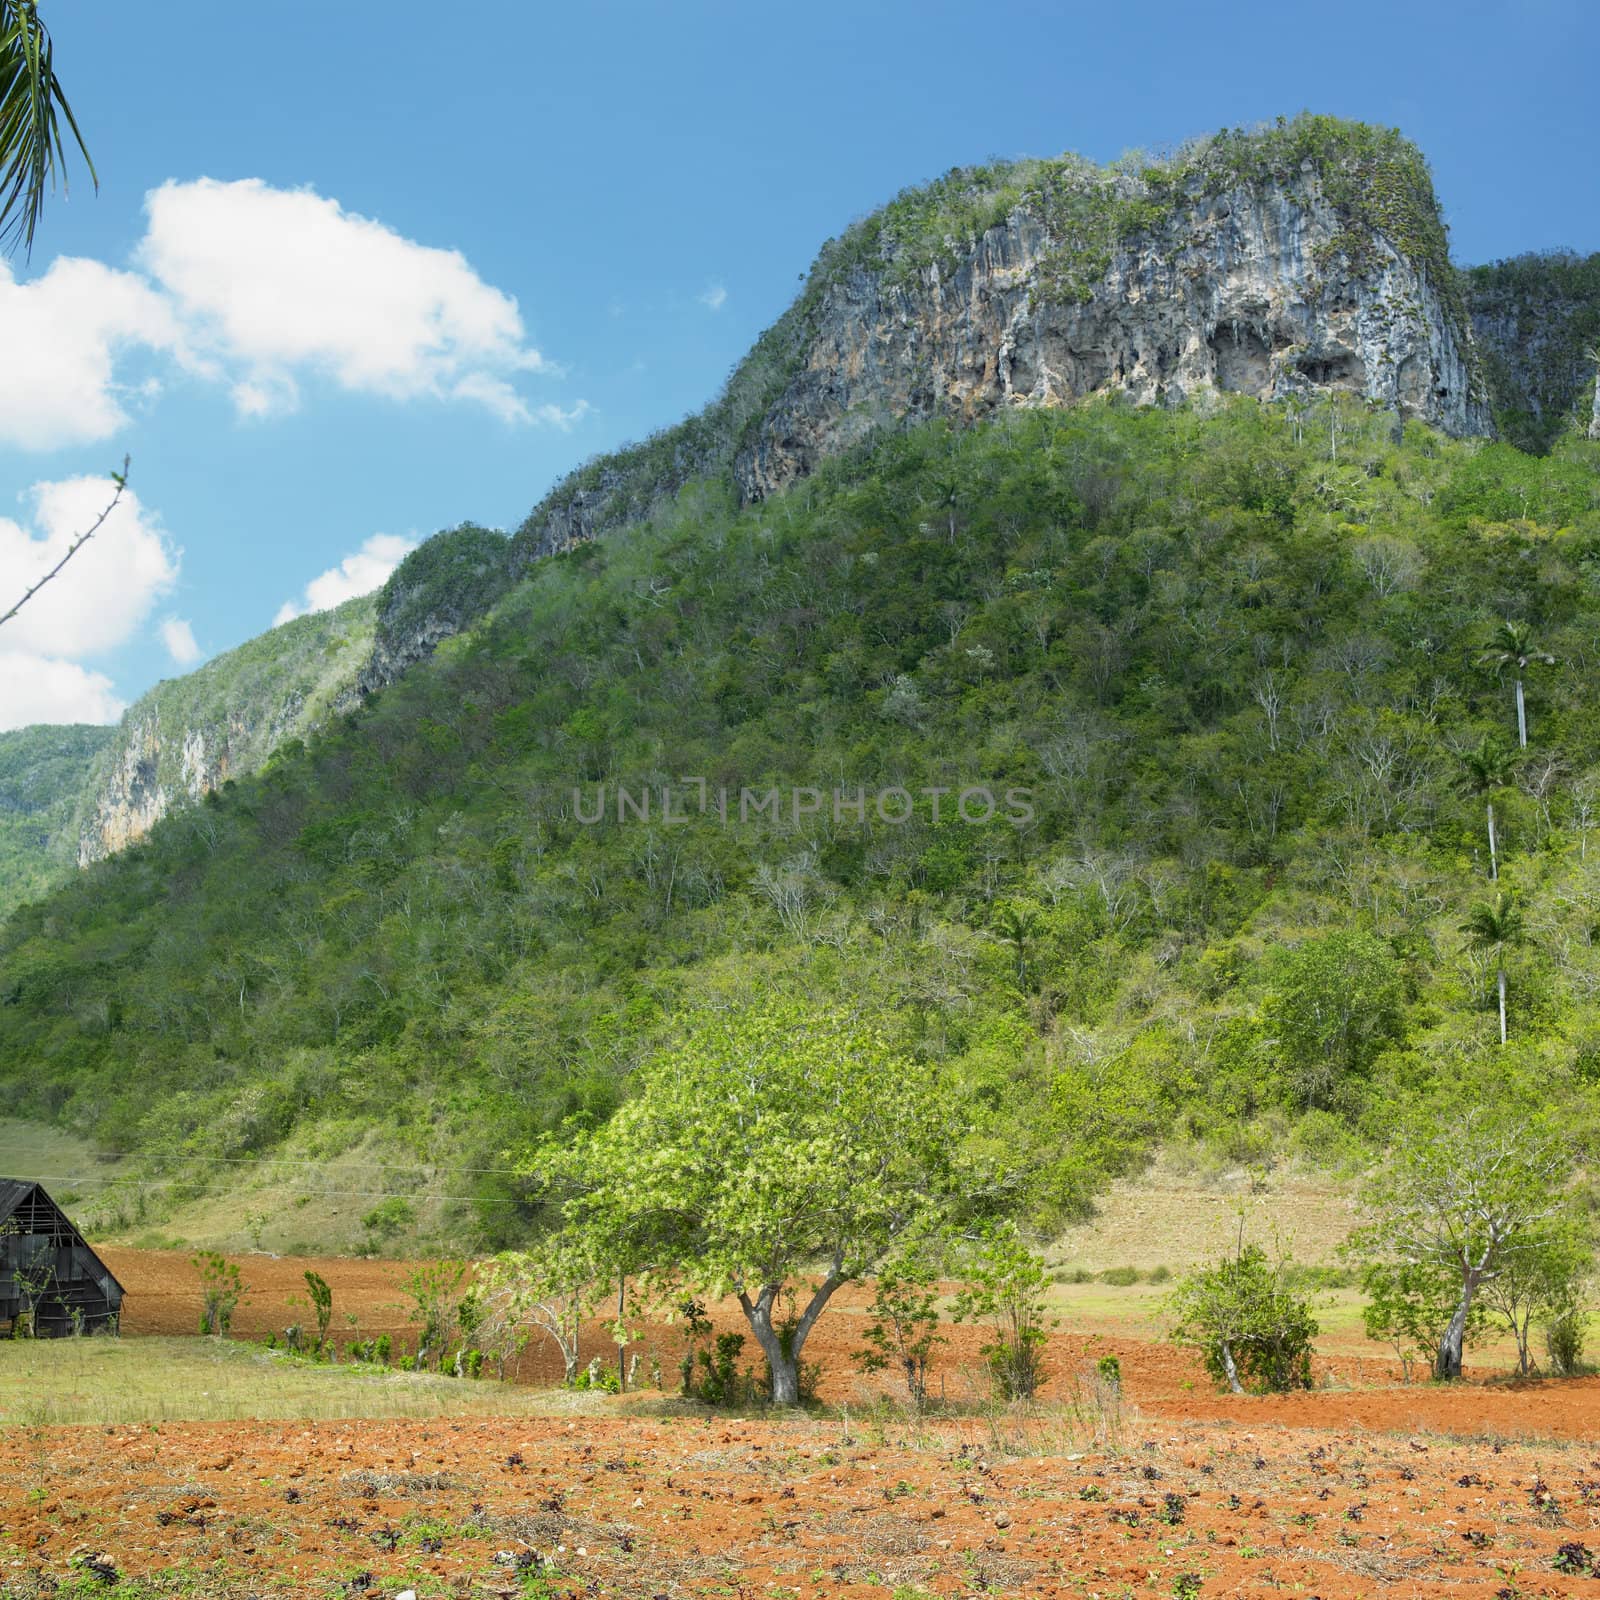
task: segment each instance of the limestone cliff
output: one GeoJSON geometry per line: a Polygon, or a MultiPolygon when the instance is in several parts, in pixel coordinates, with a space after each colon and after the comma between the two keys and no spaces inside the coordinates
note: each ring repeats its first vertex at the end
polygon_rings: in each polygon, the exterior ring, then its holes
{"type": "Polygon", "coordinates": [[[128,709],[112,742],[100,755],[89,774],[77,844],[78,865],[88,865],[141,839],[168,811],[196,801],[228,780],[258,769],[283,740],[304,737],[329,716],[357,702],[356,683],[373,645],[375,602],[371,595],[282,625],[182,678],[163,682],[128,709]]]}
{"type": "Polygon", "coordinates": [[[1113,390],[1146,405],[1189,401],[1220,391],[1273,399],[1337,388],[1458,434],[1487,432],[1488,412],[1473,382],[1470,345],[1422,264],[1410,260],[1380,234],[1354,259],[1339,243],[1343,223],[1313,170],[1291,185],[1194,192],[1169,207],[1158,223],[1117,244],[1106,267],[1081,296],[1051,294],[1047,274],[1058,244],[1045,222],[1022,207],[980,236],[971,252],[947,273],[936,261],[905,279],[874,265],[856,266],[827,288],[804,364],[735,459],[735,479],[745,499],[764,497],[886,424],[943,413],[970,419],[1009,405],[1058,405],[1113,390]]]}
{"type": "Polygon", "coordinates": [[[1542,452],[1565,430],[1588,422],[1591,411],[1590,386],[1595,376],[1594,347],[1600,339],[1600,252],[1585,258],[1568,252],[1532,253],[1470,269],[1464,274],[1467,300],[1475,336],[1483,357],[1497,434],[1522,448],[1542,452]]]}
{"type": "Polygon", "coordinates": [[[970,420],[1010,405],[1058,405],[1105,392],[1162,405],[1229,391],[1269,399],[1341,389],[1459,435],[1489,432],[1490,418],[1462,293],[1424,161],[1398,134],[1327,118],[1303,117],[1277,127],[1202,141],[1163,161],[1135,158],[1101,169],[1072,156],[963,170],[898,199],[823,248],[800,299],[764,337],[705,413],[576,471],[532,511],[513,542],[516,563],[563,550],[641,517],[697,475],[726,474],[744,502],[773,493],[876,430],[941,414],[970,420]]]}

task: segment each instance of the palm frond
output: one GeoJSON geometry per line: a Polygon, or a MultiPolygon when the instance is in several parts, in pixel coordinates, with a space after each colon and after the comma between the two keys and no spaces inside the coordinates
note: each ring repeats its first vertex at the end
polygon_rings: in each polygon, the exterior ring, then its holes
{"type": "Polygon", "coordinates": [[[30,255],[47,188],[53,190],[58,173],[65,190],[67,159],[64,130],[70,133],[86,165],[96,190],[99,182],[80,129],[54,71],[53,44],[32,0],[0,0],[0,252],[9,253],[21,245],[30,255]]]}

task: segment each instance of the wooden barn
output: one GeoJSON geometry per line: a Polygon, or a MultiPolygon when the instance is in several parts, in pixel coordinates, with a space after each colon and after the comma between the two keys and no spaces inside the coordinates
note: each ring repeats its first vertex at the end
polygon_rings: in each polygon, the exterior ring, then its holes
{"type": "Polygon", "coordinates": [[[37,1182],[0,1178],[0,1328],[9,1324],[13,1332],[31,1331],[40,1338],[116,1329],[124,1289],[86,1243],[71,1222],[37,1182]]]}

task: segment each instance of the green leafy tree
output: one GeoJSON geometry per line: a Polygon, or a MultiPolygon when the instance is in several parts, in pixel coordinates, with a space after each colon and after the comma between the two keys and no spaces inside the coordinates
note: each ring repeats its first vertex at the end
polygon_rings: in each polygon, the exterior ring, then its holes
{"type": "Polygon", "coordinates": [[[1503,1047],[1508,1039],[1507,1010],[1507,952],[1525,938],[1525,924],[1522,912],[1513,897],[1501,892],[1492,904],[1480,903],[1473,908],[1462,928],[1472,948],[1490,956],[1495,966],[1498,1001],[1500,1042],[1503,1047]]]}
{"type": "Polygon", "coordinates": [[[1508,670],[1513,671],[1519,748],[1526,748],[1528,740],[1524,690],[1524,680],[1529,668],[1536,665],[1555,665],[1557,658],[1539,645],[1530,626],[1526,623],[1506,620],[1497,629],[1493,644],[1480,658],[1480,664],[1494,667],[1498,674],[1508,670]]]}
{"type": "Polygon", "coordinates": [[[1170,1304],[1176,1318],[1170,1337],[1200,1350],[1209,1375],[1235,1392],[1280,1392],[1310,1387],[1312,1343],[1319,1329],[1308,1301],[1291,1290],[1286,1281],[1286,1261],[1271,1262],[1259,1244],[1244,1244],[1242,1240],[1234,1256],[1188,1275],[1173,1293],[1170,1304]]]}
{"type": "Polygon", "coordinates": [[[1450,1104],[1422,1108],[1407,1119],[1382,1168],[1363,1186],[1362,1204],[1370,1219],[1353,1237],[1354,1252],[1368,1262],[1449,1274],[1455,1289],[1455,1304],[1436,1346],[1434,1369],[1440,1380],[1460,1377],[1465,1338],[1482,1286],[1503,1273],[1512,1259],[1546,1248],[1566,1210],[1573,1155],[1545,1109],[1518,1095],[1491,1095],[1464,1109],[1450,1104]]]}
{"type": "Polygon", "coordinates": [[[1001,1221],[986,1226],[969,1246],[964,1271],[966,1282],[951,1304],[952,1321],[986,1321],[995,1336],[980,1348],[999,1393],[1007,1399],[1031,1400],[1045,1378],[1044,1349],[1053,1320],[1048,1317],[1045,1296],[1049,1279],[1043,1262],[1013,1221],[1001,1221]]]}
{"type": "MultiPolygon", "coordinates": [[[[1420,1361],[1432,1367],[1460,1300],[1460,1279],[1450,1263],[1433,1260],[1413,1261],[1373,1260],[1364,1265],[1361,1282],[1366,1299],[1362,1322],[1368,1339],[1389,1344],[1395,1350],[1405,1382],[1410,1383],[1415,1365],[1420,1361]]],[[[1483,1301],[1474,1299],[1461,1335],[1463,1348],[1482,1327],[1487,1318],[1483,1301]]]]}
{"type": "Polygon", "coordinates": [[[321,1275],[308,1269],[304,1274],[308,1295],[315,1318],[317,1330],[317,1350],[322,1350],[326,1344],[332,1317],[333,1297],[331,1287],[321,1275]]]}
{"type": "Polygon", "coordinates": [[[33,0],[0,0],[0,247],[9,252],[21,245],[30,255],[47,190],[53,188],[58,170],[65,181],[66,149],[63,131],[69,132],[87,166],[92,183],[99,187],[93,163],[55,71],[53,42],[33,0]]]}
{"type": "Polygon", "coordinates": [[[571,1242],[556,1241],[532,1252],[503,1252],[486,1268],[481,1285],[496,1350],[503,1351],[502,1362],[537,1335],[555,1346],[563,1361],[563,1381],[569,1388],[578,1380],[582,1321],[595,1310],[601,1295],[600,1273],[592,1257],[573,1248],[571,1242]]]}
{"type": "Polygon", "coordinates": [[[1460,792],[1483,800],[1486,807],[1487,829],[1491,881],[1498,881],[1497,843],[1493,795],[1511,784],[1515,769],[1515,758],[1496,740],[1486,737],[1475,748],[1464,752],[1461,757],[1463,768],[1457,785],[1460,792]]]}
{"type": "Polygon", "coordinates": [[[936,1069],[896,1055],[876,1028],[845,1015],[777,1002],[690,1018],[681,1044],[663,1052],[641,1070],[638,1093],[602,1128],[581,1134],[567,1150],[548,1145],[534,1161],[541,1176],[570,1188],[562,1246],[621,1267],[645,1262],[706,1293],[733,1292],[768,1363],[773,1403],[787,1407],[799,1402],[799,1362],[807,1336],[839,1286],[869,1270],[912,1222],[937,1210],[948,1184],[949,1149],[961,1131],[936,1069]],[[785,1289],[816,1262],[822,1273],[786,1339],[775,1324],[774,1310],[785,1289]]]}
{"type": "Polygon", "coordinates": [[[438,1367],[458,1323],[464,1292],[469,1282],[471,1269],[465,1261],[447,1259],[417,1267],[402,1280],[401,1289],[412,1302],[408,1320],[420,1325],[415,1364],[417,1370],[438,1367]]]}
{"type": "Polygon", "coordinates": [[[1570,1315],[1581,1303],[1583,1286],[1593,1267],[1593,1249],[1573,1219],[1562,1218],[1528,1248],[1508,1255],[1501,1271],[1484,1285],[1484,1301],[1512,1335],[1518,1350],[1518,1372],[1525,1376],[1533,1370],[1531,1343],[1535,1322],[1548,1326],[1570,1315]]]}
{"type": "Polygon", "coordinates": [[[1400,964],[1386,942],[1364,929],[1346,929],[1323,934],[1274,953],[1267,966],[1269,990],[1263,1009],[1264,1021],[1288,1073],[1295,1096],[1305,1107],[1326,1109],[1333,1104],[1342,1082],[1366,1070],[1381,1046],[1399,1032],[1403,987],[1400,964]]]}

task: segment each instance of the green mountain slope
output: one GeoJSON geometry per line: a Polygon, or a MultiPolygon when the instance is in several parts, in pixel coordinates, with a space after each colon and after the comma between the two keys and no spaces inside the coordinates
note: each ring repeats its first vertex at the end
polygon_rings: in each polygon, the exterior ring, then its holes
{"type": "Polygon", "coordinates": [[[0,917],[68,876],[80,861],[98,860],[143,837],[160,817],[195,803],[206,791],[259,768],[282,741],[303,736],[353,698],[373,645],[377,601],[370,595],[278,626],[183,676],[162,681],[128,708],[116,728],[32,728],[0,736],[0,917]]]}
{"type": "Polygon", "coordinates": [[[32,898],[67,874],[76,858],[78,813],[99,756],[115,738],[114,728],[88,725],[38,726],[0,733],[0,919],[16,904],[32,898]]]}
{"type": "MultiPolygon", "coordinates": [[[[1592,831],[1600,795],[1600,445],[1564,441],[1548,459],[1443,436],[1339,400],[1290,411],[1238,400],[1211,415],[1110,406],[1014,413],[957,434],[932,423],[836,461],[787,493],[741,511],[718,484],[692,485],[647,524],[534,565],[481,622],[369,702],[0,928],[0,1084],[14,1112],[80,1128],[167,1171],[187,1194],[214,1184],[217,1158],[328,1154],[380,1130],[403,1153],[383,1184],[421,1187],[446,1170],[492,1168],[535,1130],[605,1114],[684,1004],[781,988],[870,1008],[905,1046],[953,1063],[981,1111],[972,1138],[1014,1167],[1041,1212],[1066,1213],[1158,1141],[1202,1139],[1230,1159],[1342,1159],[1383,1138],[1397,1102],[1484,1064],[1530,1073],[1581,1116],[1600,1057],[1592,831]],[[1467,750],[1516,743],[1511,681],[1479,663],[1505,619],[1527,622],[1558,665],[1529,671],[1530,744],[1496,792],[1502,888],[1520,896],[1530,937],[1510,954],[1511,1045],[1499,1047],[1492,966],[1460,929],[1489,891],[1483,799],[1465,784],[1467,750]],[[987,822],[951,811],[958,791],[986,787],[1001,801],[987,822]],[[882,820],[874,795],[909,790],[912,819],[882,820]],[[1028,826],[1007,820],[1006,790],[1027,790],[1028,826]],[[740,820],[742,790],[780,802],[740,820]]],[[[470,1171],[483,1238],[511,1237],[528,1222],[512,1179],[470,1171]]]]}

